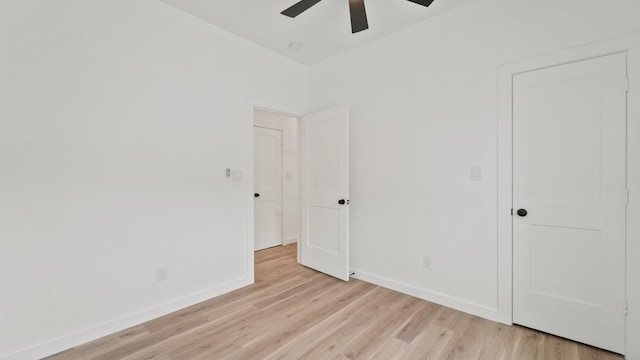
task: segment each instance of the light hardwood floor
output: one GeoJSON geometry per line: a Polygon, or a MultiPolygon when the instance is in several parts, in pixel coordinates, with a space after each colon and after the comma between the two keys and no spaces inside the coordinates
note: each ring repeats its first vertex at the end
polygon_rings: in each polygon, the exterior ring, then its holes
{"type": "Polygon", "coordinates": [[[343,282],[298,265],[295,260],[296,246],[291,245],[255,252],[256,283],[252,285],[47,358],[51,360],[104,359],[152,359],[161,360],[184,359],[327,359],[524,359],[622,359],[621,356],[521,327],[502,325],[358,280],[343,282]]]}

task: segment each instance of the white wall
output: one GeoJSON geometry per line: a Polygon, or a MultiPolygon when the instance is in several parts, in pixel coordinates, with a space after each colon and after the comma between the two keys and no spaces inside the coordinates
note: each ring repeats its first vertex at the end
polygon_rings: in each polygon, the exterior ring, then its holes
{"type": "Polygon", "coordinates": [[[283,168],[283,197],[282,202],[283,210],[283,244],[296,243],[298,239],[300,216],[298,170],[298,132],[297,128],[298,120],[294,117],[284,115],[270,111],[254,109],[254,124],[258,126],[274,129],[282,131],[283,151],[283,168]]]}
{"type": "MultiPolygon", "coordinates": [[[[395,288],[489,318],[498,319],[497,216],[497,77],[499,65],[620,35],[640,31],[640,1],[622,0],[604,3],[594,0],[533,1],[527,0],[479,0],[385,38],[310,67],[310,87],[311,111],[347,104],[351,110],[351,265],[357,277],[395,288]],[[470,181],[470,166],[482,166],[483,181],[470,181]],[[422,255],[433,257],[433,270],[422,269],[422,255]]],[[[639,296],[630,295],[630,339],[637,339],[640,332],[638,316],[632,314],[640,310],[639,296]]],[[[640,358],[637,344],[634,349],[635,359],[640,358]]],[[[637,241],[638,233],[629,241],[637,241]]],[[[631,141],[640,142],[636,135],[631,141]]]]}
{"type": "MultiPolygon", "coordinates": [[[[306,69],[153,0],[27,0],[0,2],[0,285],[0,358],[34,358],[51,353],[244,284],[249,276],[246,227],[249,184],[230,182],[223,174],[227,166],[248,172],[246,98],[257,98],[293,113],[304,114],[307,101],[306,69]],[[169,265],[169,282],[156,283],[156,267],[169,265]]],[[[312,111],[345,104],[351,107],[351,262],[358,275],[491,318],[497,305],[496,202],[496,114],[498,65],[640,30],[638,0],[597,1],[593,0],[480,0],[309,68],[312,111]],[[484,179],[478,182],[469,181],[469,166],[482,165],[484,179]],[[433,256],[433,270],[422,270],[422,255],[433,256]]],[[[630,339],[640,339],[640,289],[630,288],[630,339]]],[[[638,128],[629,134],[638,164],[638,128]]],[[[632,204],[639,188],[637,170],[632,180],[632,204]]],[[[640,342],[630,343],[634,360],[640,358],[640,342]]],[[[637,237],[629,236],[637,252],[629,255],[630,262],[638,259],[637,237]]],[[[637,276],[637,265],[630,266],[630,277],[637,276]]]]}
{"type": "Polygon", "coordinates": [[[231,181],[225,177],[225,167],[248,170],[246,98],[259,98],[302,113],[307,105],[307,69],[154,0],[30,0],[0,2],[0,357],[25,359],[40,357],[238,287],[252,280],[252,264],[247,264],[247,205],[252,185],[231,181]],[[169,266],[169,281],[156,282],[156,268],[163,265],[169,266]]]}

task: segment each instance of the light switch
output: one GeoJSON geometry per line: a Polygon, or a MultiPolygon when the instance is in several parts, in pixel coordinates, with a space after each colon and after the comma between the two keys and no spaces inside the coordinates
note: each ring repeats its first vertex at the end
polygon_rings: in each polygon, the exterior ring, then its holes
{"type": "Polygon", "coordinates": [[[478,181],[482,179],[482,171],[480,166],[472,166],[471,169],[471,180],[478,181]]]}
{"type": "Polygon", "coordinates": [[[243,171],[239,169],[232,169],[231,172],[231,178],[233,182],[241,182],[243,179],[243,171]]]}

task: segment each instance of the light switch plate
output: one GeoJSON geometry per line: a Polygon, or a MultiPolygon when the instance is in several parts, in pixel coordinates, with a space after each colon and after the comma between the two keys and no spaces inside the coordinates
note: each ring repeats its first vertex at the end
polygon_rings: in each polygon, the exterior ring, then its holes
{"type": "Polygon", "coordinates": [[[243,171],[239,169],[232,169],[231,172],[231,178],[233,182],[241,182],[243,179],[243,171]]]}
{"type": "Polygon", "coordinates": [[[471,169],[471,180],[473,180],[477,181],[482,179],[482,170],[480,166],[472,166],[471,169]]]}

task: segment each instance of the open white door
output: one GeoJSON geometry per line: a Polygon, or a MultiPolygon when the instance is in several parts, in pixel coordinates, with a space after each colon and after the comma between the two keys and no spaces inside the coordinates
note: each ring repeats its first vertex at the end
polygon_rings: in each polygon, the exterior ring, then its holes
{"type": "Polygon", "coordinates": [[[349,279],[349,140],[349,107],[342,107],[309,115],[302,117],[300,130],[301,178],[301,235],[299,261],[302,265],[309,267],[346,281],[349,279]]]}

